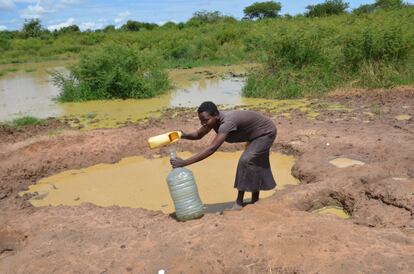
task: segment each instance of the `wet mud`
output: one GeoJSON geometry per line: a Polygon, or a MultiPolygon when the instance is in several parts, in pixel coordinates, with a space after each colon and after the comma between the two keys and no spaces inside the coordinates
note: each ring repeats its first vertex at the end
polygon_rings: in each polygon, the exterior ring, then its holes
{"type": "MultiPolygon", "coordinates": [[[[407,87],[390,90],[382,90],[335,92],[322,101],[310,101],[311,106],[319,113],[314,118],[294,109],[286,110],[286,115],[267,108],[256,108],[275,121],[279,133],[271,151],[290,155],[297,158],[291,172],[301,184],[288,186],[271,196],[241,210],[209,213],[200,219],[182,223],[161,211],[115,206],[105,207],[87,203],[76,206],[56,206],[34,207],[28,202],[29,196],[20,197],[19,193],[43,178],[65,171],[85,168],[98,164],[114,164],[126,157],[137,156],[153,159],[168,153],[168,147],[155,152],[146,146],[148,137],[176,129],[191,130],[200,126],[193,109],[166,109],[159,117],[113,129],[86,131],[65,128],[55,135],[49,135],[44,132],[23,133],[15,132],[14,138],[2,138],[0,145],[0,250],[0,273],[47,273],[60,272],[105,273],[156,273],[160,268],[169,273],[411,273],[414,268],[414,166],[414,123],[412,119],[396,120],[399,115],[414,116],[414,88],[407,87]],[[329,162],[339,157],[360,161],[364,165],[353,165],[340,168],[329,162]],[[327,208],[341,208],[350,217],[345,219],[334,215],[316,213],[327,208]],[[324,101],[345,106],[353,111],[329,109],[324,101]]],[[[196,153],[215,137],[210,134],[198,142],[185,141],[176,143],[178,150],[196,153]]],[[[233,152],[242,150],[244,145],[224,144],[219,152],[233,152]]]]}

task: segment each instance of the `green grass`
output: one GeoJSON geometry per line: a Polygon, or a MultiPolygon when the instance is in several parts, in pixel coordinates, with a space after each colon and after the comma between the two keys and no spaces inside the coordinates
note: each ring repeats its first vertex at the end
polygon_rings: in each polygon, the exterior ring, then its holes
{"type": "Polygon", "coordinates": [[[19,71],[19,68],[8,68],[6,69],[5,70],[5,71],[10,72],[15,72],[19,71]]]}
{"type": "Polygon", "coordinates": [[[45,123],[45,120],[30,116],[25,116],[23,117],[17,118],[13,120],[8,122],[2,123],[3,126],[18,127],[22,126],[35,125],[40,125],[45,123]]]}

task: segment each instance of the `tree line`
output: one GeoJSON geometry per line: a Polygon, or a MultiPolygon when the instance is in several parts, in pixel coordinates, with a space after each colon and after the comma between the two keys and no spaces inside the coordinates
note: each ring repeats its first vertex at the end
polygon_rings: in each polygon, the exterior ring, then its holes
{"type": "MultiPolygon", "coordinates": [[[[349,3],[339,0],[326,0],[325,2],[313,5],[307,5],[305,13],[292,16],[288,14],[281,15],[280,13],[282,6],[280,2],[272,1],[260,2],[256,2],[244,8],[244,16],[241,20],[259,20],[283,17],[322,17],[352,13],[358,15],[369,14],[381,10],[400,9],[413,6],[401,0],[377,0],[372,4],[363,4],[349,12],[349,3]]],[[[136,32],[142,30],[151,30],[162,27],[162,28],[181,29],[185,27],[196,27],[205,24],[223,22],[237,22],[238,20],[231,16],[225,15],[218,11],[196,11],[188,21],[177,23],[171,21],[159,26],[158,24],[129,20],[118,29],[113,25],[109,25],[101,29],[83,31],[86,32],[108,32],[123,31],[136,32]]],[[[38,37],[49,34],[55,35],[81,32],[80,28],[75,24],[51,31],[43,27],[39,19],[26,19],[21,31],[0,31],[3,37],[10,38],[21,37],[25,38],[38,37]]]]}

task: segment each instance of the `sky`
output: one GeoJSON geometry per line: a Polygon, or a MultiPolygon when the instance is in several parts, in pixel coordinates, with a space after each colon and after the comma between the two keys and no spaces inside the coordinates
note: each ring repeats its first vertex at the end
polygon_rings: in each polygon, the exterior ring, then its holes
{"type": "MultiPolygon", "coordinates": [[[[194,12],[202,10],[211,11],[219,11],[223,14],[233,16],[239,19],[243,17],[243,8],[255,2],[260,2],[260,0],[255,0],[251,1],[245,0],[214,0],[210,1],[202,0],[141,0],[141,1],[105,0],[0,0],[0,30],[20,30],[26,19],[31,19],[36,18],[40,19],[42,26],[51,30],[75,24],[82,30],[103,28],[108,25],[113,25],[119,27],[129,20],[162,24],[168,21],[179,22],[183,22],[189,19],[194,12]]],[[[282,9],[280,14],[289,14],[293,15],[305,12],[308,5],[321,3],[325,0],[279,1],[282,5],[282,9]]],[[[344,0],[350,4],[350,8],[354,8],[358,7],[362,4],[369,4],[375,2],[374,0],[344,0]]],[[[414,0],[405,2],[413,4],[414,0]]]]}

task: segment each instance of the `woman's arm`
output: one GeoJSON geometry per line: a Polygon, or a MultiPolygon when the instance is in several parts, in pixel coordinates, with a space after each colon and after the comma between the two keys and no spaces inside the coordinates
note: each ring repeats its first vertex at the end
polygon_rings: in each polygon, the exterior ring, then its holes
{"type": "Polygon", "coordinates": [[[209,129],[205,127],[201,127],[201,128],[194,132],[188,134],[184,133],[185,132],[181,130],[182,135],[181,137],[182,139],[193,140],[198,140],[204,137],[211,129],[209,129]]]}
{"type": "Polygon", "coordinates": [[[211,144],[205,149],[197,154],[185,160],[179,158],[173,159],[170,160],[170,162],[173,167],[173,168],[187,166],[202,160],[208,157],[214,153],[222,144],[225,140],[227,136],[227,133],[220,133],[216,135],[211,144]]]}

